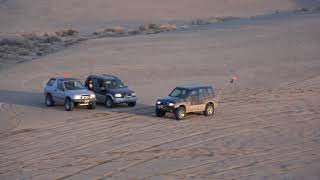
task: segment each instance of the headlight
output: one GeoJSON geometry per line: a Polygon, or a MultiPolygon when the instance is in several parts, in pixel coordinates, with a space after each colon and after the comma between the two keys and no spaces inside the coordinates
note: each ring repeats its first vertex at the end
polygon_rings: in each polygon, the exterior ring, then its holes
{"type": "Polygon", "coordinates": [[[136,96],[136,93],[131,93],[131,96],[136,96]]]}
{"type": "Polygon", "coordinates": [[[96,97],[95,94],[90,94],[90,98],[95,98],[96,97]]]}
{"type": "Polygon", "coordinates": [[[118,93],[114,95],[116,98],[121,98],[123,96],[119,93],[118,93]]]}
{"type": "Polygon", "coordinates": [[[176,104],[173,103],[169,103],[169,106],[174,106],[176,104]]]}
{"type": "Polygon", "coordinates": [[[74,99],[81,99],[81,95],[76,95],[75,94],[74,99]]]}
{"type": "Polygon", "coordinates": [[[158,101],[157,103],[158,105],[161,104],[161,101],[158,101]]]}

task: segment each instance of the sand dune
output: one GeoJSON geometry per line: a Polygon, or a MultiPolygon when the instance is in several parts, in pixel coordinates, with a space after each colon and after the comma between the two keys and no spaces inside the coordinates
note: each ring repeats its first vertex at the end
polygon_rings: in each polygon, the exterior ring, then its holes
{"type": "Polygon", "coordinates": [[[2,126],[0,141],[0,179],[188,179],[319,179],[320,155],[319,129],[320,107],[320,60],[319,47],[320,15],[317,13],[231,23],[219,27],[212,25],[181,32],[120,38],[106,38],[87,41],[46,57],[20,64],[0,72],[0,112],[1,123],[8,122],[2,126]],[[140,99],[137,107],[133,109],[120,107],[111,110],[99,105],[96,110],[78,109],[72,112],[65,112],[62,107],[45,108],[43,102],[42,87],[49,77],[66,73],[84,79],[90,73],[108,73],[118,75],[137,92],[140,99]],[[214,116],[208,118],[197,114],[189,115],[185,121],[176,122],[169,114],[166,118],[155,118],[153,105],[158,97],[166,95],[175,85],[194,82],[213,84],[219,89],[231,75],[238,75],[239,81],[229,88],[214,116]]]}
{"type": "Polygon", "coordinates": [[[248,0],[157,0],[92,0],[88,1],[70,0],[11,0],[9,1],[0,1],[0,32],[42,31],[50,31],[71,26],[82,29],[95,28],[108,24],[116,24],[120,25],[138,22],[153,21],[163,21],[178,20],[182,19],[186,20],[198,18],[205,18],[219,16],[249,16],[274,12],[276,10],[284,10],[293,9],[297,7],[296,3],[290,0],[270,0],[266,1],[248,0]]]}

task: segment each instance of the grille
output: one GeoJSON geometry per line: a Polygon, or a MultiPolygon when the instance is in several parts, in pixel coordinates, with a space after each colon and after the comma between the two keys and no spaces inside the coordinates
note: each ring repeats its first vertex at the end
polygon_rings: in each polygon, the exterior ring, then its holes
{"type": "Polygon", "coordinates": [[[91,97],[88,95],[83,95],[82,94],[81,99],[89,99],[91,97]]]}

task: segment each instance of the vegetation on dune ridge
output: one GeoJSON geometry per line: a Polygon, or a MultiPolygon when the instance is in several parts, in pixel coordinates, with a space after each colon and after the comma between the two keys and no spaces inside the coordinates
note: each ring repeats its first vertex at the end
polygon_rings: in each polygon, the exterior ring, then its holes
{"type": "MultiPolygon", "coordinates": [[[[124,37],[138,35],[143,35],[154,34],[179,30],[189,29],[190,27],[205,25],[216,23],[221,23],[241,19],[238,17],[227,16],[223,17],[216,17],[204,19],[195,19],[190,22],[180,26],[173,24],[161,24],[151,23],[143,24],[131,29],[119,26],[100,28],[88,36],[81,36],[78,30],[71,28],[63,29],[55,32],[33,33],[35,32],[27,33],[22,33],[12,36],[0,37],[0,64],[3,59],[7,61],[14,60],[19,60],[23,61],[33,59],[53,53],[65,48],[66,47],[84,40],[91,39],[109,37],[124,37]]],[[[320,7],[314,7],[312,8],[300,8],[293,11],[295,13],[316,12],[320,12],[320,7]]],[[[275,11],[275,15],[279,13],[279,11],[275,11]]]]}

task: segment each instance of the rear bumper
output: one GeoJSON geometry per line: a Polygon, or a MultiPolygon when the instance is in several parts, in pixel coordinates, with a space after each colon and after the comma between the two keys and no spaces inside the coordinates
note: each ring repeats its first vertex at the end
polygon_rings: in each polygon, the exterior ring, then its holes
{"type": "Polygon", "coordinates": [[[137,97],[128,97],[126,98],[113,98],[113,102],[116,104],[125,103],[129,103],[136,102],[137,101],[137,97]]]}

